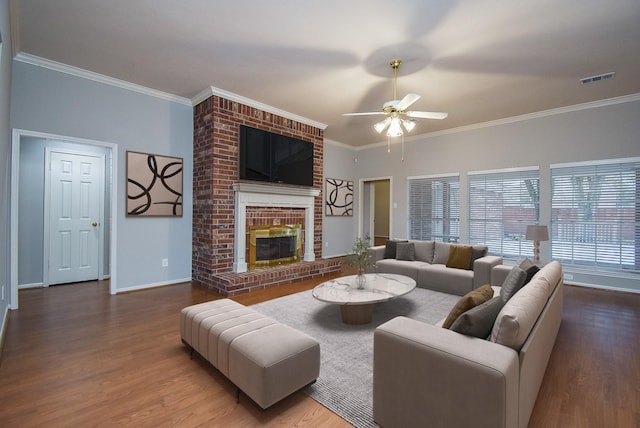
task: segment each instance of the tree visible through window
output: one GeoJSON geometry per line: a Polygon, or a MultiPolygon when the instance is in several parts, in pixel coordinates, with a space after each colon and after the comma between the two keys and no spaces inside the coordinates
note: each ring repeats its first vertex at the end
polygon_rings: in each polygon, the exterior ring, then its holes
{"type": "Polygon", "coordinates": [[[469,242],[473,245],[487,245],[491,254],[502,256],[507,259],[514,259],[533,256],[533,242],[525,240],[526,226],[532,224],[537,224],[539,220],[539,200],[540,196],[539,181],[539,171],[536,167],[513,170],[507,170],[469,173],[469,242]]]}
{"type": "Polygon", "coordinates": [[[591,268],[604,268],[640,272],[640,159],[622,159],[587,163],[556,165],[551,166],[552,193],[551,237],[552,258],[559,260],[566,264],[591,268]]]}

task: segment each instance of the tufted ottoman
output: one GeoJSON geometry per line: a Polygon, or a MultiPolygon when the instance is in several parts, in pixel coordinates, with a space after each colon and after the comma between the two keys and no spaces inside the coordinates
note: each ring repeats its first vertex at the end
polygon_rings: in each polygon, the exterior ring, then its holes
{"type": "Polygon", "coordinates": [[[182,308],[180,319],[180,332],[183,343],[206,359],[241,390],[264,410],[292,393],[316,380],[319,374],[320,360],[320,350],[319,343],[309,336],[295,329],[280,323],[253,310],[229,299],[222,299],[182,308]]]}

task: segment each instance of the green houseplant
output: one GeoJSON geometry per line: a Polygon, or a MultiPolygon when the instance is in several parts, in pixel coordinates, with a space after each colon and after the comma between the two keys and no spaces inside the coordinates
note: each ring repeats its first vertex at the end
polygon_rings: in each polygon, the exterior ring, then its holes
{"type": "Polygon", "coordinates": [[[357,266],[357,271],[356,284],[359,289],[363,288],[366,281],[365,273],[368,267],[375,267],[375,263],[372,257],[372,254],[369,249],[371,247],[369,234],[363,238],[359,237],[354,241],[352,248],[352,253],[347,256],[347,263],[351,266],[357,266]]]}

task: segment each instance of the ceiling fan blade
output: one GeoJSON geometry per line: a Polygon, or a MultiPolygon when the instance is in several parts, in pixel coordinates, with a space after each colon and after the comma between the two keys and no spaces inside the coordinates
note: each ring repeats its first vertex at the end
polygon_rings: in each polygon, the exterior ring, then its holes
{"type": "Polygon", "coordinates": [[[403,99],[398,102],[395,107],[397,111],[403,111],[419,99],[421,98],[421,96],[416,94],[407,94],[403,99]]]}
{"type": "Polygon", "coordinates": [[[381,111],[379,112],[368,112],[350,113],[343,113],[342,116],[355,116],[370,115],[374,115],[387,114],[381,111]]]}
{"type": "Polygon", "coordinates": [[[405,114],[410,117],[414,118],[437,119],[444,119],[448,117],[448,113],[440,112],[435,112],[415,111],[409,111],[405,112],[405,114]]]}

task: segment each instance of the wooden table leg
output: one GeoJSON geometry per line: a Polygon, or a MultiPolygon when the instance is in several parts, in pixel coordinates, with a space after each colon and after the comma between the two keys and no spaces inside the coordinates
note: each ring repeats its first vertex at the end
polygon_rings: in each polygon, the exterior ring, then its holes
{"type": "Polygon", "coordinates": [[[341,309],[342,319],[345,324],[366,324],[371,322],[372,318],[374,304],[360,304],[358,305],[341,305],[341,309]]]}

